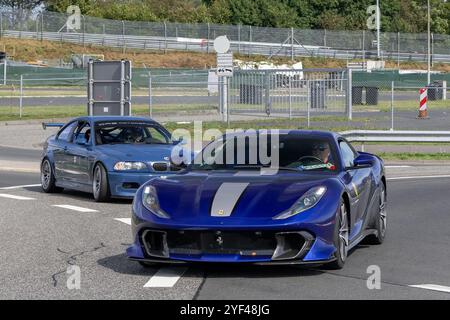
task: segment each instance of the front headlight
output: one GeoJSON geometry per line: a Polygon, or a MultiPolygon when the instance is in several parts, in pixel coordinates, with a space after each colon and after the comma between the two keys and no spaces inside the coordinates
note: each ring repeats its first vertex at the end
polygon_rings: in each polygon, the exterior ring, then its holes
{"type": "Polygon", "coordinates": [[[119,171],[139,171],[146,170],[148,169],[146,164],[142,162],[117,162],[114,166],[114,170],[119,171]]]}
{"type": "Polygon", "coordinates": [[[314,187],[309,190],[295,202],[293,206],[286,211],[274,217],[273,219],[285,219],[293,216],[313,207],[317,204],[322,197],[326,191],[326,187],[322,186],[314,187]]]}
{"type": "Polygon", "coordinates": [[[159,201],[155,187],[151,186],[146,186],[142,194],[142,200],[144,207],[145,207],[150,211],[157,216],[161,218],[168,219],[170,218],[170,216],[160,208],[159,201]]]}

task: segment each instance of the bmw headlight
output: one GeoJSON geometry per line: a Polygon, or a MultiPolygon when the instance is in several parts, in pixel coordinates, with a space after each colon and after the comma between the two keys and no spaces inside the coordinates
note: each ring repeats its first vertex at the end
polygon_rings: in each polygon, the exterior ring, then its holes
{"type": "Polygon", "coordinates": [[[146,170],[148,169],[146,164],[142,162],[117,162],[114,166],[114,170],[119,171],[139,171],[146,170]]]}
{"type": "Polygon", "coordinates": [[[314,187],[309,190],[295,202],[293,206],[286,211],[274,217],[273,219],[285,219],[293,216],[313,207],[317,204],[322,197],[326,191],[326,187],[322,186],[314,187]]]}
{"type": "Polygon", "coordinates": [[[170,216],[160,208],[159,202],[157,194],[155,187],[151,186],[146,186],[142,194],[142,200],[144,207],[145,207],[150,211],[157,216],[161,218],[168,219],[170,218],[170,216]]]}

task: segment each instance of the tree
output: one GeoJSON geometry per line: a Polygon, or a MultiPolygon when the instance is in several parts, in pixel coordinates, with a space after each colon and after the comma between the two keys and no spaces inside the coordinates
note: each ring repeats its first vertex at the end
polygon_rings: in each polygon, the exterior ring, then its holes
{"type": "MultiPolygon", "coordinates": [[[[0,0],[0,5],[11,5],[17,7],[32,7],[43,3],[48,11],[66,12],[68,5],[78,5],[84,15],[120,20],[163,21],[192,23],[197,22],[211,22],[225,24],[239,24],[266,27],[293,27],[305,29],[317,29],[366,30],[367,12],[368,6],[376,4],[376,0],[120,0],[33,0],[29,1],[9,0],[0,0]]],[[[427,0],[381,0],[381,30],[388,32],[426,32],[427,27],[426,6],[427,0]]],[[[432,32],[450,34],[450,1],[438,0],[431,0],[432,12],[432,32]]]]}
{"type": "Polygon", "coordinates": [[[44,0],[0,0],[0,6],[10,7],[14,9],[33,9],[42,4],[44,0]]]}

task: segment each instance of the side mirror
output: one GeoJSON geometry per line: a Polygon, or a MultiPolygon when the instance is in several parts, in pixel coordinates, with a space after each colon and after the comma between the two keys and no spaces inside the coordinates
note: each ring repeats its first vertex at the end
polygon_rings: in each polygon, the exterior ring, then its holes
{"type": "Polygon", "coordinates": [[[176,145],[180,144],[181,145],[185,145],[186,143],[186,141],[185,141],[183,136],[181,136],[177,139],[179,140],[173,140],[173,144],[176,145]]]}
{"type": "Polygon", "coordinates": [[[374,160],[372,156],[364,154],[361,154],[355,158],[354,161],[354,167],[360,168],[363,167],[369,167],[373,165],[374,164],[374,160]]]}
{"type": "Polygon", "coordinates": [[[176,163],[172,161],[174,160],[170,157],[170,164],[171,168],[173,168],[179,170],[185,169],[187,166],[187,165],[184,161],[180,163],[176,163]]]}

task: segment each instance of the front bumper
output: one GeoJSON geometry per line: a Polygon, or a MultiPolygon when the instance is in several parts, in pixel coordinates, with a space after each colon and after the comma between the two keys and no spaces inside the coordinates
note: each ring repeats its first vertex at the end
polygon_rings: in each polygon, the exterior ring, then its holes
{"type": "Polygon", "coordinates": [[[182,230],[162,230],[143,228],[136,235],[134,244],[127,249],[127,255],[132,260],[151,262],[170,263],[203,262],[228,263],[277,264],[323,264],[334,260],[335,247],[305,230],[296,231],[268,230],[261,231],[256,229],[240,230],[218,230],[206,229],[194,230],[190,229],[182,230]]]}
{"type": "Polygon", "coordinates": [[[149,173],[150,172],[141,173],[119,172],[108,172],[109,184],[112,197],[119,198],[133,198],[138,188],[148,181],[154,178],[159,177],[163,175],[167,175],[174,174],[173,172],[149,173]]]}

